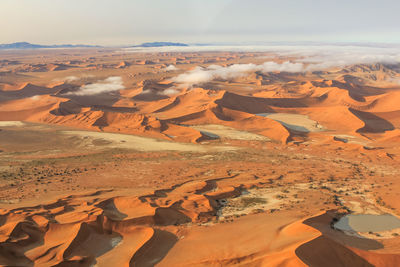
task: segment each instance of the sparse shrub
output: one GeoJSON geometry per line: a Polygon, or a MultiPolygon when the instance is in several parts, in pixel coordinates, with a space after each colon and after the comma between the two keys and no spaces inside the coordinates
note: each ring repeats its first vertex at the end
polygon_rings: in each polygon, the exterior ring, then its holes
{"type": "Polygon", "coordinates": [[[257,197],[244,197],[241,199],[241,203],[245,206],[253,206],[259,204],[266,204],[267,202],[267,200],[263,198],[257,197]]]}

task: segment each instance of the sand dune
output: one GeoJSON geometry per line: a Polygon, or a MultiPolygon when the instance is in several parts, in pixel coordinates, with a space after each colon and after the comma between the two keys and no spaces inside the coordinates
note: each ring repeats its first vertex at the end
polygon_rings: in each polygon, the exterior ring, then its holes
{"type": "Polygon", "coordinates": [[[312,63],[302,63],[306,58],[263,52],[171,52],[143,53],[94,48],[56,51],[38,51],[31,54],[5,53],[0,66],[0,265],[7,266],[400,266],[400,229],[359,231],[336,228],[336,222],[349,214],[400,214],[398,195],[400,124],[399,65],[380,64],[356,64],[311,71],[312,63]],[[285,67],[302,67],[301,73],[285,67]],[[269,71],[259,66],[275,66],[269,71]]]}
{"type": "MultiPolygon", "coordinates": [[[[237,265],[300,266],[310,265],[347,266],[384,266],[389,262],[396,265],[400,259],[398,255],[383,247],[378,241],[347,235],[331,227],[331,222],[336,215],[334,211],[319,213],[305,218],[299,212],[260,213],[259,209],[272,210],[272,206],[253,206],[253,214],[230,221],[232,217],[241,213],[240,207],[228,216],[218,212],[224,207],[222,200],[231,201],[243,199],[234,205],[243,205],[243,200],[259,202],[255,196],[261,196],[263,189],[255,186],[260,185],[269,178],[250,178],[245,174],[235,174],[227,177],[218,177],[205,180],[183,182],[164,189],[158,189],[150,193],[135,196],[129,195],[109,197],[112,191],[103,191],[67,196],[45,204],[1,210],[2,222],[0,226],[1,254],[0,263],[4,265],[14,264],[51,266],[57,264],[85,266],[95,264],[105,266],[116,263],[129,266],[151,266],[155,264],[162,266],[178,265],[183,266],[193,265],[201,266],[237,265]],[[248,197],[247,190],[252,190],[253,196],[248,197]],[[226,223],[217,223],[216,218],[226,223]]],[[[311,189],[297,184],[289,189],[296,196],[300,192],[311,193],[311,189]]],[[[275,198],[273,187],[265,188],[273,193],[265,195],[267,204],[275,198]]],[[[290,203],[290,199],[277,198],[281,202],[277,207],[290,203]]]]}
{"type": "MultiPolygon", "coordinates": [[[[383,67],[370,68],[366,65],[353,68],[346,69],[347,74],[340,76],[335,80],[321,80],[302,82],[287,82],[288,86],[276,87],[273,97],[260,97],[263,91],[258,92],[257,97],[224,90],[210,90],[201,88],[177,90],[177,95],[171,96],[164,93],[172,88],[173,84],[149,79],[141,80],[138,84],[141,89],[132,89],[131,100],[128,99],[130,92],[119,95],[79,96],[74,96],[69,100],[49,95],[67,90],[71,86],[63,83],[54,87],[43,87],[27,83],[18,90],[4,91],[0,96],[3,100],[1,110],[3,120],[24,120],[60,124],[114,132],[131,133],[169,139],[172,135],[177,141],[196,142],[202,140],[203,135],[184,128],[180,124],[221,124],[239,129],[262,134],[272,139],[286,142],[290,136],[281,129],[281,133],[277,135],[278,126],[273,126],[272,121],[260,121],[256,123],[257,118],[250,118],[251,114],[274,113],[304,114],[329,129],[349,133],[375,134],[394,130],[400,122],[396,106],[397,90],[379,90],[368,85],[363,87],[361,81],[357,78],[367,72],[383,71],[383,67]],[[266,129],[274,129],[271,133],[266,129]],[[281,90],[277,96],[276,90],[281,90]],[[252,121],[251,125],[245,121],[252,121]],[[298,90],[294,95],[293,90],[298,90]],[[132,125],[132,120],[137,122],[132,125]]],[[[291,135],[307,131],[298,131],[285,121],[274,120],[283,124],[287,131],[292,131],[291,135]]],[[[270,80],[270,76],[254,76],[253,79],[270,80]]],[[[294,75],[291,79],[304,79],[294,75]]],[[[394,76],[391,69],[388,75],[394,76]]],[[[272,83],[283,83],[279,80],[272,83]]],[[[127,68],[131,65],[123,63],[127,68]]]]}
{"type": "MultiPolygon", "coordinates": [[[[217,200],[236,197],[243,189],[234,188],[227,190],[222,187],[223,181],[233,184],[237,176],[215,179],[200,182],[188,182],[176,185],[169,189],[159,189],[152,194],[135,197],[103,197],[103,192],[81,195],[69,196],[48,204],[2,211],[3,222],[0,228],[3,244],[1,264],[36,264],[46,266],[57,264],[78,264],[82,265],[118,263],[122,265],[149,266],[157,263],[161,266],[181,265],[186,266],[195,264],[199,266],[236,265],[302,266],[307,265],[350,266],[369,266],[370,262],[378,266],[384,263],[391,262],[396,265],[400,259],[397,255],[368,252],[358,237],[349,237],[330,228],[333,213],[319,214],[306,219],[286,213],[274,216],[264,214],[247,216],[227,224],[212,224],[206,227],[201,225],[183,229],[179,232],[171,232],[170,228],[159,228],[171,225],[183,225],[190,222],[207,222],[213,217],[220,204],[217,200]]],[[[369,249],[379,249],[378,243],[370,241],[369,249]]]]}

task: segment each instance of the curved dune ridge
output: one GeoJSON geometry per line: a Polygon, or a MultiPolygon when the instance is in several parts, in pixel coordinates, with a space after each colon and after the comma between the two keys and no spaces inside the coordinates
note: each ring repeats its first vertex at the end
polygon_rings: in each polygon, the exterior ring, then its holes
{"type": "Polygon", "coordinates": [[[331,224],[336,212],[317,214],[305,219],[289,213],[282,213],[275,216],[264,214],[247,216],[227,224],[209,223],[216,218],[221,205],[221,200],[240,196],[247,190],[262,183],[257,179],[246,179],[241,174],[201,181],[189,181],[145,195],[137,196],[116,196],[112,190],[68,196],[46,204],[12,209],[2,209],[0,213],[0,265],[41,266],[108,266],[112,265],[125,266],[178,266],[256,265],[279,266],[385,266],[389,262],[395,265],[400,264],[400,256],[389,252],[373,252],[382,248],[381,243],[371,240],[364,241],[358,237],[351,237],[331,228],[331,224]],[[247,181],[239,186],[237,181],[247,181]],[[209,224],[205,228],[202,223],[209,224]]]}
{"type": "MultiPolygon", "coordinates": [[[[155,191],[153,194],[136,197],[125,196],[108,198],[103,196],[110,192],[99,192],[83,195],[69,196],[48,204],[10,210],[1,210],[1,224],[0,228],[1,238],[1,252],[0,263],[7,265],[11,264],[52,266],[58,264],[76,264],[80,266],[87,266],[96,263],[102,266],[107,263],[119,264],[128,266],[130,262],[134,262],[133,266],[146,266],[154,264],[154,253],[162,258],[168,250],[168,246],[173,246],[177,241],[177,237],[172,233],[158,228],[163,226],[184,224],[190,222],[206,221],[214,215],[218,205],[216,200],[222,196],[232,196],[240,193],[239,188],[217,191],[210,195],[206,194],[215,187],[218,179],[202,182],[188,182],[174,186],[169,189],[155,191]],[[151,250],[145,248],[150,246],[151,250]]],[[[220,179],[230,179],[230,177],[220,179]]]]}

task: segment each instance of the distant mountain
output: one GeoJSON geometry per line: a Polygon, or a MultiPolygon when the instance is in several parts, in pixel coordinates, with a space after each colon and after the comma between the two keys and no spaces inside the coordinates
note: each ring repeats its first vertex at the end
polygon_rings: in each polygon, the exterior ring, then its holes
{"type": "Polygon", "coordinates": [[[49,48],[75,48],[94,47],[98,47],[100,46],[82,45],[73,45],[69,44],[55,45],[45,45],[33,44],[26,42],[15,42],[17,43],[5,44],[0,44],[0,49],[30,49],[49,48]]]}
{"type": "Polygon", "coordinates": [[[190,46],[187,44],[183,43],[165,42],[147,42],[140,45],[132,46],[135,47],[156,47],[173,46],[177,46],[181,47],[190,46]]]}

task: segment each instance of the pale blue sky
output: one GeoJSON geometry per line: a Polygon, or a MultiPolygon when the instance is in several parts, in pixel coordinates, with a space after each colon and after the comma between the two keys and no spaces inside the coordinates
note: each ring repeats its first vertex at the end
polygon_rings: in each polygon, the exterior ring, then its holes
{"type": "Polygon", "coordinates": [[[351,42],[400,42],[400,1],[395,0],[246,0],[75,0],[0,0],[0,43],[23,41],[46,44],[75,43],[110,45],[136,44],[146,41],[177,41],[193,43],[218,42],[247,42],[294,41],[351,42]]]}

